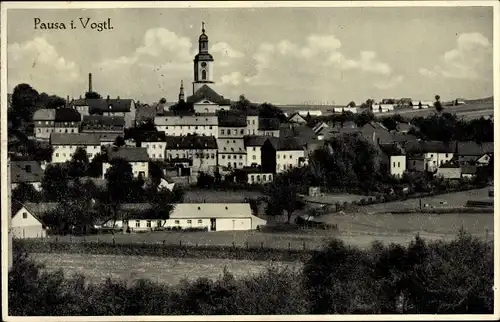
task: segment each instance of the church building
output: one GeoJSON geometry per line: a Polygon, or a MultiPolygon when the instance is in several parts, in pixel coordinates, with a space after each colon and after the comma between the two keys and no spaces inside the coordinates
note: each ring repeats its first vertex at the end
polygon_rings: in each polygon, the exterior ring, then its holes
{"type": "Polygon", "coordinates": [[[214,57],[208,52],[209,44],[208,37],[205,33],[204,23],[202,23],[202,33],[199,38],[199,51],[194,60],[194,71],[193,94],[186,99],[187,103],[193,104],[196,113],[214,113],[220,110],[229,110],[231,102],[227,99],[220,95],[210,87],[214,85],[214,57]]]}

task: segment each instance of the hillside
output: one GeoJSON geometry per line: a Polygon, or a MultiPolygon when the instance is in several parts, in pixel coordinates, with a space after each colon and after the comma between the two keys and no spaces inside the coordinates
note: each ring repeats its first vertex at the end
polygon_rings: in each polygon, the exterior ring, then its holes
{"type": "Polygon", "coordinates": [[[475,99],[467,100],[466,101],[467,104],[493,104],[493,101],[494,99],[492,95],[491,97],[475,99]]]}

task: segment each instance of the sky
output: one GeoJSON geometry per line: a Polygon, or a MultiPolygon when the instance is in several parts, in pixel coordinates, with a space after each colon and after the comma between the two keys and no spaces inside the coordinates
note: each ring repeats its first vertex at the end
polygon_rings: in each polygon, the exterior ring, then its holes
{"type": "Polygon", "coordinates": [[[359,103],[369,98],[374,99],[408,97],[419,100],[432,100],[437,93],[444,99],[489,97],[493,95],[493,7],[472,7],[324,8],[233,8],[223,9],[181,8],[72,10],[58,9],[12,9],[7,11],[7,43],[8,89],[10,93],[18,83],[27,83],[40,92],[73,98],[84,95],[88,87],[88,72],[93,74],[93,90],[104,96],[130,98],[151,104],[162,98],[176,102],[181,79],[185,84],[187,95],[192,94],[193,59],[198,49],[198,40],[203,20],[209,40],[210,53],[214,56],[214,89],[224,97],[236,100],[242,93],[252,102],[270,102],[276,104],[346,104],[352,101],[359,103]],[[93,22],[111,21],[112,30],[99,31],[82,27],[79,18],[93,22]],[[52,30],[35,28],[35,17],[41,22],[64,22],[66,29],[52,30]],[[70,29],[71,19],[77,29],[70,29]]]}

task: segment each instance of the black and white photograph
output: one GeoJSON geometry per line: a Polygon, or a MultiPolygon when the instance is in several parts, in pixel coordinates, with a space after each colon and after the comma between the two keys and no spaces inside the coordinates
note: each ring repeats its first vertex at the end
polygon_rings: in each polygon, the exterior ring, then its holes
{"type": "Polygon", "coordinates": [[[31,316],[34,321],[196,320],[200,321],[277,320],[472,319],[497,320],[500,312],[495,308],[498,217],[495,220],[494,116],[500,91],[499,76],[500,4],[496,1],[391,1],[281,2],[277,1],[63,2],[2,2],[1,7],[1,160],[2,317],[8,322],[31,316]]]}

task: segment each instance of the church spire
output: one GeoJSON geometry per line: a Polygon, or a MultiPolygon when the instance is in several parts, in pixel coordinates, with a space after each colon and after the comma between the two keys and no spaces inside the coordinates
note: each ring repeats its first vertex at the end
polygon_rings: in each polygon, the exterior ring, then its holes
{"type": "Polygon", "coordinates": [[[205,33],[205,24],[206,23],[202,22],[202,33],[199,38],[199,53],[207,53],[208,51],[208,37],[205,33]]]}
{"type": "Polygon", "coordinates": [[[179,95],[179,102],[184,102],[184,93],[183,80],[181,80],[181,83],[179,95]]]}

